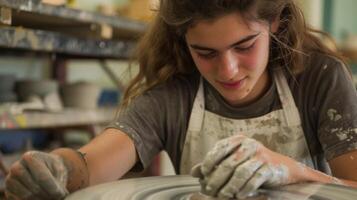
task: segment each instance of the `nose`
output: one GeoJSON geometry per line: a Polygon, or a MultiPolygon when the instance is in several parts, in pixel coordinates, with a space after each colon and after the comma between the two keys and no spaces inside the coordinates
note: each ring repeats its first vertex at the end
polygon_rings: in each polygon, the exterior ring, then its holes
{"type": "Polygon", "coordinates": [[[238,65],[238,59],[234,53],[229,51],[221,55],[220,62],[218,66],[218,76],[220,80],[225,81],[233,79],[237,74],[239,72],[238,65]]]}

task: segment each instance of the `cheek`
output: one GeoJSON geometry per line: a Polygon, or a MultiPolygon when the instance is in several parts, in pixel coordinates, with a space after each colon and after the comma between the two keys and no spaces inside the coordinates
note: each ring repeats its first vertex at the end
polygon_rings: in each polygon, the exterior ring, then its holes
{"type": "Polygon", "coordinates": [[[264,48],[255,48],[250,54],[241,59],[242,65],[245,66],[246,69],[250,71],[254,71],[256,70],[261,71],[258,69],[265,69],[266,66],[268,61],[268,49],[264,48]]]}
{"type": "Polygon", "coordinates": [[[257,59],[258,57],[252,55],[248,55],[250,56],[247,56],[241,59],[241,66],[245,66],[243,67],[249,71],[253,71],[257,69],[258,67],[258,61],[257,59]]]}

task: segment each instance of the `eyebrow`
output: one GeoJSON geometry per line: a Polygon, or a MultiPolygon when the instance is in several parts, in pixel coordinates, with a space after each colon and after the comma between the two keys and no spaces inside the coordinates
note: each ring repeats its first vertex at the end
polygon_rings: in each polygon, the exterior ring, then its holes
{"type": "MultiPolygon", "coordinates": [[[[240,40],[228,46],[232,47],[237,46],[253,39],[257,37],[260,33],[259,31],[259,33],[252,35],[247,36],[240,40]]],[[[214,49],[198,45],[193,44],[189,46],[192,48],[198,50],[204,50],[209,51],[216,50],[214,49]]]]}

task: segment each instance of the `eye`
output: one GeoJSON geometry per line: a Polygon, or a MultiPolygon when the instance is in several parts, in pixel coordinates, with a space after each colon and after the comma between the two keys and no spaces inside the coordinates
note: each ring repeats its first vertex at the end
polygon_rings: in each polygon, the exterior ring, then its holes
{"type": "Polygon", "coordinates": [[[199,57],[206,59],[210,59],[216,57],[217,56],[217,52],[212,51],[210,52],[205,53],[201,52],[196,52],[196,53],[198,56],[199,57]]]}
{"type": "Polygon", "coordinates": [[[237,46],[233,48],[236,50],[242,52],[246,52],[250,50],[254,47],[256,42],[253,42],[252,44],[246,47],[242,46],[244,47],[237,46]]]}

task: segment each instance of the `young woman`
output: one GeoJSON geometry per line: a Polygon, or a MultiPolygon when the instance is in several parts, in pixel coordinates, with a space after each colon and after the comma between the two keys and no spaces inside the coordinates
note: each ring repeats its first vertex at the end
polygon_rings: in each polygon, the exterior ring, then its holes
{"type": "Polygon", "coordinates": [[[118,179],[129,170],[145,168],[161,150],[167,150],[178,174],[187,174],[192,170],[193,175],[199,177],[203,192],[211,196],[243,198],[261,186],[276,186],[310,181],[339,184],[356,187],[357,175],[355,171],[357,167],[357,95],[349,72],[336,54],[325,46],[305,23],[302,15],[293,0],[161,0],[157,16],[138,47],[137,60],[140,66],[140,71],[128,88],[118,118],[101,135],[77,151],[63,148],[50,153],[34,152],[26,153],[11,169],[6,182],[6,196],[16,198],[61,198],[71,192],[87,186],[118,179]]]}

